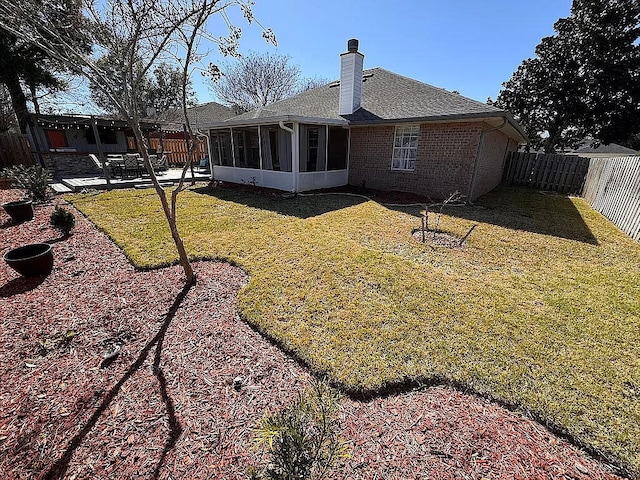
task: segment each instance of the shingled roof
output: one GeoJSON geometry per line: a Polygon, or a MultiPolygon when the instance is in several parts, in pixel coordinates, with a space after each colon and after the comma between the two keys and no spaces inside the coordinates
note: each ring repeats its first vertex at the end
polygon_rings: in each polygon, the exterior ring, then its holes
{"type": "Polygon", "coordinates": [[[570,153],[583,154],[619,155],[624,156],[634,155],[637,153],[635,150],[613,143],[607,145],[601,144],[595,147],[592,146],[593,140],[594,139],[588,138],[582,142],[580,146],[570,153]]]}
{"type": "MultiPolygon", "coordinates": [[[[190,121],[197,126],[205,125],[221,122],[231,117],[235,116],[235,112],[231,108],[216,102],[210,102],[203,104],[194,106],[189,108],[190,121]]],[[[159,120],[164,122],[182,124],[184,120],[182,109],[176,108],[168,111],[159,116],[159,120]]]]}
{"type": "MultiPolygon", "coordinates": [[[[345,124],[371,124],[404,121],[428,121],[453,119],[497,117],[508,118],[511,123],[517,125],[509,113],[487,104],[394,73],[381,68],[374,68],[363,71],[363,89],[361,107],[351,115],[338,116],[339,90],[339,81],[334,82],[305,92],[293,97],[279,101],[262,108],[228,119],[227,124],[257,123],[261,120],[284,117],[295,117],[313,119],[322,119],[345,124]]],[[[523,132],[517,127],[520,134],[524,136],[523,132]]]]}

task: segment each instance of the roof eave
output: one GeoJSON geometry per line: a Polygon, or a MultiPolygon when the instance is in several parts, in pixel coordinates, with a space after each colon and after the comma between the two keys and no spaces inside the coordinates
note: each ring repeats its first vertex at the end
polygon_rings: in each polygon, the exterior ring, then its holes
{"type": "Polygon", "coordinates": [[[385,119],[378,119],[374,121],[366,120],[361,121],[355,120],[349,122],[349,126],[372,126],[384,124],[413,123],[439,123],[473,121],[485,121],[498,118],[506,120],[506,124],[501,129],[505,129],[508,125],[513,131],[514,135],[508,135],[521,143],[528,143],[528,137],[517,122],[509,112],[503,111],[487,112],[460,114],[438,115],[434,116],[385,119]]]}
{"type": "Polygon", "coordinates": [[[200,129],[216,129],[224,127],[240,127],[276,124],[280,122],[292,122],[314,124],[347,126],[350,123],[344,119],[335,119],[319,117],[311,117],[292,115],[276,115],[278,116],[263,117],[251,119],[238,119],[232,118],[225,121],[208,124],[201,124],[200,129]]]}
{"type": "Polygon", "coordinates": [[[200,125],[201,130],[235,127],[243,127],[276,124],[280,121],[313,124],[351,126],[357,127],[362,126],[372,126],[384,124],[413,123],[435,123],[477,121],[488,121],[498,119],[506,120],[505,124],[501,129],[507,135],[520,143],[527,143],[529,138],[509,112],[503,111],[496,112],[487,112],[416,117],[385,119],[378,119],[374,121],[364,121],[316,117],[310,117],[294,115],[281,115],[251,119],[238,119],[232,118],[225,121],[200,125]]]}

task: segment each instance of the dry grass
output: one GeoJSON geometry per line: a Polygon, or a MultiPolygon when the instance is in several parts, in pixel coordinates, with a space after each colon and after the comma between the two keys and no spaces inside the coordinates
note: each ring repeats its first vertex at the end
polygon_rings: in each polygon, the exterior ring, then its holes
{"type": "MultiPolygon", "coordinates": [[[[372,392],[407,382],[449,381],[518,407],[635,472],[640,470],[640,247],[580,200],[516,189],[502,189],[483,198],[478,207],[451,207],[440,224],[448,233],[462,235],[475,223],[479,224],[464,249],[437,248],[414,241],[410,231],[420,225],[419,208],[393,209],[352,196],[314,196],[289,199],[221,189],[202,189],[185,192],[180,204],[180,228],[192,257],[224,258],[245,267],[252,279],[239,295],[239,308],[248,321],[349,391],[372,392]]],[[[140,268],[176,262],[176,254],[153,191],[116,191],[95,196],[72,196],[73,204],[105,230],[140,268]]]]}

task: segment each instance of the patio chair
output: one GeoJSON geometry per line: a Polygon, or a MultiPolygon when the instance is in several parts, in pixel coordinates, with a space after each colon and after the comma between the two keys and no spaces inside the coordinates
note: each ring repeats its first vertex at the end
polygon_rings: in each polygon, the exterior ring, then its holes
{"type": "Polygon", "coordinates": [[[124,160],[122,154],[117,154],[111,153],[107,155],[107,161],[110,166],[114,176],[118,176],[123,177],[124,175],[124,160]]]}
{"type": "MultiPolygon", "coordinates": [[[[98,157],[94,154],[90,154],[88,155],[90,159],[96,167],[102,174],[104,171],[103,164],[98,157]]],[[[106,166],[107,171],[111,170],[110,169],[110,165],[108,161],[106,161],[104,165],[106,166]]]]}
{"type": "Polygon", "coordinates": [[[210,158],[206,157],[202,159],[201,159],[197,168],[199,173],[209,173],[209,159],[210,158]]]}
{"type": "Polygon", "coordinates": [[[163,173],[163,168],[161,164],[161,159],[157,156],[159,155],[149,155],[149,159],[154,172],[154,173],[159,174],[163,173]]]}
{"type": "Polygon", "coordinates": [[[166,155],[162,154],[158,159],[158,169],[161,171],[165,171],[169,169],[168,160],[166,155]]]}
{"type": "Polygon", "coordinates": [[[135,177],[141,176],[140,166],[139,159],[139,154],[125,154],[124,157],[124,176],[129,176],[130,173],[135,173],[135,177]]]}

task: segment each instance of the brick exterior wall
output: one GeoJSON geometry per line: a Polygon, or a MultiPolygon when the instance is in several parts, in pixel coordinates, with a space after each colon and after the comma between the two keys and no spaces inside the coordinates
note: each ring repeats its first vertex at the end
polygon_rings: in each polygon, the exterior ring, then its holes
{"type": "Polygon", "coordinates": [[[94,176],[99,175],[103,172],[96,167],[87,154],[65,153],[51,153],[42,155],[45,167],[51,171],[54,178],[58,179],[81,176],[94,176]]]}
{"type": "MultiPolygon", "coordinates": [[[[445,198],[456,190],[467,196],[482,131],[488,129],[488,125],[481,122],[469,122],[465,123],[421,124],[417,157],[414,172],[395,171],[391,170],[395,126],[353,127],[351,131],[349,167],[349,184],[379,190],[410,192],[430,197],[435,200],[445,198]]],[[[485,136],[472,200],[494,188],[499,184],[508,140],[504,134],[497,132],[489,132],[485,136]]]]}
{"type": "Polygon", "coordinates": [[[482,143],[482,147],[472,194],[472,201],[492,190],[501,183],[506,156],[508,152],[517,150],[518,146],[517,142],[511,139],[499,131],[494,131],[485,133],[482,143]]]}

